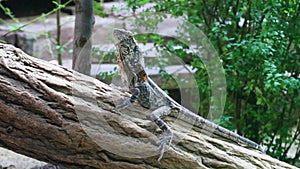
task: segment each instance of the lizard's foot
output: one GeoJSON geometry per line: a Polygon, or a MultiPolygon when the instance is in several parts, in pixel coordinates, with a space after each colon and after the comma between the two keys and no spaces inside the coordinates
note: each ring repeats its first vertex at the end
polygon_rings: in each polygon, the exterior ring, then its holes
{"type": "Polygon", "coordinates": [[[170,131],[167,131],[168,133],[161,141],[159,146],[158,149],[161,150],[160,155],[158,159],[159,162],[162,158],[163,157],[166,145],[169,144],[168,146],[170,146],[172,141],[173,135],[172,131],[168,130],[170,131]]]}

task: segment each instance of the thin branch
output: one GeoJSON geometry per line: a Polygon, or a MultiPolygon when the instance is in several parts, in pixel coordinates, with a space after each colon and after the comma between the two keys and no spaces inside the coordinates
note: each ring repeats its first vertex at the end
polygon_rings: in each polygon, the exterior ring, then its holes
{"type": "MultiPolygon", "coordinates": [[[[62,56],[61,41],[61,30],[60,19],[61,11],[59,8],[56,13],[57,29],[56,47],[57,49],[57,56],[58,64],[61,65],[62,65],[62,56]]],[[[60,4],[61,4],[61,0],[57,0],[57,3],[60,4]]]]}
{"type": "Polygon", "coordinates": [[[49,12],[45,14],[43,14],[40,16],[28,22],[27,23],[20,26],[14,29],[7,32],[6,34],[2,35],[2,37],[6,37],[9,34],[13,32],[19,31],[20,30],[33,23],[41,19],[54,13],[58,10],[59,10],[63,8],[67,5],[73,1],[71,0],[70,0],[65,3],[66,4],[60,5],[58,6],[49,12]]]}

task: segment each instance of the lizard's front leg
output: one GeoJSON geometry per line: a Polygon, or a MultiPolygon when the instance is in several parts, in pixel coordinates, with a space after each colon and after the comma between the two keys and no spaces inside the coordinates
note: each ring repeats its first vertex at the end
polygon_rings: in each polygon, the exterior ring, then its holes
{"type": "Polygon", "coordinates": [[[121,104],[116,106],[116,109],[123,109],[129,106],[134,102],[135,102],[140,94],[140,90],[138,88],[134,88],[131,96],[130,99],[126,100],[122,103],[121,104]]]}
{"type": "Polygon", "coordinates": [[[173,137],[173,133],[170,128],[161,118],[161,117],[166,116],[171,113],[171,107],[167,106],[163,106],[159,108],[155,110],[154,110],[150,116],[150,119],[156,123],[162,131],[166,133],[167,135],[162,138],[159,148],[161,150],[160,155],[158,159],[159,162],[162,158],[165,150],[166,145],[169,143],[169,147],[170,145],[173,137]]]}

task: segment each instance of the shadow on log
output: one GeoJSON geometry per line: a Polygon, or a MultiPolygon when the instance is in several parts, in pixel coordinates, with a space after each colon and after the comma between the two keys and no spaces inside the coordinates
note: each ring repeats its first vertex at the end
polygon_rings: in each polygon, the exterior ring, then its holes
{"type": "Polygon", "coordinates": [[[97,80],[73,71],[69,69],[40,60],[27,55],[20,50],[10,45],[0,44],[0,146],[42,161],[68,168],[206,168],[229,168],[236,169],[245,168],[249,169],[256,168],[297,168],[272,158],[256,150],[250,150],[211,133],[205,134],[202,129],[196,128],[184,129],[189,124],[183,123],[174,123],[175,117],[168,117],[167,120],[175,134],[173,142],[161,161],[157,162],[158,154],[157,143],[160,131],[147,117],[150,113],[146,110],[135,104],[120,112],[115,110],[114,106],[118,100],[126,98],[130,95],[117,90],[97,80]]]}

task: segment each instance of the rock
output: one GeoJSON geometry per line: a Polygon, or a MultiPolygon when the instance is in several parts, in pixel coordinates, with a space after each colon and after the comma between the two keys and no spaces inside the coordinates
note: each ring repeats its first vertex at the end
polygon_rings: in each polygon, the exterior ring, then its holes
{"type": "Polygon", "coordinates": [[[27,53],[27,54],[32,55],[33,53],[33,48],[34,38],[30,36],[30,34],[20,31],[16,31],[18,32],[12,32],[5,36],[3,40],[21,49],[27,53]]]}

